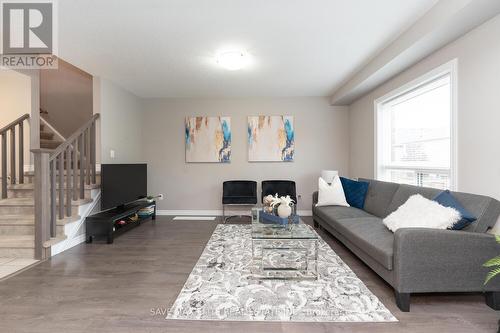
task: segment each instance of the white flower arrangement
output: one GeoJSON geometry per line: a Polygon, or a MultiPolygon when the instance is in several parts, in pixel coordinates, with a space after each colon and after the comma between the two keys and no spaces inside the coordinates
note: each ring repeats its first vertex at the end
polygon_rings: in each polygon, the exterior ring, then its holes
{"type": "Polygon", "coordinates": [[[288,194],[285,198],[285,196],[281,196],[279,199],[279,204],[282,205],[293,206],[291,205],[295,202],[294,201],[288,194]]]}
{"type": "Polygon", "coordinates": [[[273,214],[274,210],[278,207],[282,205],[285,206],[290,207],[293,205],[294,201],[295,200],[291,199],[289,195],[279,197],[278,194],[273,195],[267,195],[263,200],[264,206],[264,210],[266,213],[273,214]]]}
{"type": "Polygon", "coordinates": [[[275,201],[277,198],[277,193],[276,196],[268,195],[265,197],[264,197],[263,201],[264,205],[268,206],[272,206],[275,201]]]}

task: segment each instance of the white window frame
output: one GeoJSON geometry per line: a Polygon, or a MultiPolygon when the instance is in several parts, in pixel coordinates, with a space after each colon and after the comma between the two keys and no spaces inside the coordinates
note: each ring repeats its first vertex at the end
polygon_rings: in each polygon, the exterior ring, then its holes
{"type": "MultiPolygon", "coordinates": [[[[450,190],[458,190],[458,168],[457,157],[458,138],[457,134],[458,112],[457,94],[458,82],[458,60],[454,59],[434,69],[412,81],[398,88],[379,98],[374,101],[374,171],[375,179],[381,179],[381,168],[379,162],[380,157],[383,150],[382,143],[379,137],[382,131],[382,122],[378,120],[382,119],[383,104],[400,96],[419,88],[424,85],[445,75],[449,75],[451,88],[450,101],[451,110],[450,121],[450,138],[451,142],[450,147],[450,172],[449,176],[450,182],[450,190]]],[[[412,170],[424,172],[431,172],[442,173],[443,169],[421,168],[409,168],[401,167],[401,170],[412,170]]]]}

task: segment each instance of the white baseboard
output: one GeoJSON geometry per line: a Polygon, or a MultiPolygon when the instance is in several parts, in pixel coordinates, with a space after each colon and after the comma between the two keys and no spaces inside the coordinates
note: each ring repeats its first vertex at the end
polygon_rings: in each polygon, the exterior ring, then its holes
{"type": "Polygon", "coordinates": [[[85,233],[78,235],[59,243],[52,246],[51,249],[51,256],[54,256],[67,250],[71,248],[84,242],[85,242],[86,238],[86,237],[85,233]]]}
{"type": "MultiPolygon", "coordinates": [[[[191,216],[189,215],[196,216],[222,216],[223,210],[156,210],[156,214],[160,216],[191,216]]],[[[226,216],[237,215],[250,215],[250,210],[232,210],[230,211],[226,211],[226,216]]],[[[301,216],[312,216],[312,210],[299,210],[298,213],[301,216]]]]}
{"type": "Polygon", "coordinates": [[[76,221],[66,224],[64,228],[67,239],[56,244],[51,247],[51,256],[54,256],[86,241],[86,237],[85,228],[85,219],[93,210],[99,201],[101,194],[101,189],[95,189],[91,191],[91,196],[93,201],[85,205],[79,207],[79,213],[80,219],[76,221]]]}

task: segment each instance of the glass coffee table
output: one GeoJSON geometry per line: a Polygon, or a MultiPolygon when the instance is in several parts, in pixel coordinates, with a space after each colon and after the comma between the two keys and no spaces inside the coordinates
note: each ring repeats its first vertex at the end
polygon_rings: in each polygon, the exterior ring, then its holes
{"type": "Polygon", "coordinates": [[[318,236],[311,226],[307,225],[301,220],[296,224],[283,225],[262,223],[257,221],[252,222],[252,247],[253,269],[252,274],[259,279],[318,279],[318,236]]]}

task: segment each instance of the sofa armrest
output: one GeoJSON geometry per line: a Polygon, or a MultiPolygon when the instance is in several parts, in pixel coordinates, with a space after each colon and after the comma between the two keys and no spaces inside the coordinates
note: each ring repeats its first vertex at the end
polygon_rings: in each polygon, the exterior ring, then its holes
{"type": "Polygon", "coordinates": [[[312,201],[313,207],[317,204],[318,200],[318,191],[314,191],[316,192],[313,192],[312,197],[312,201]]]}
{"type": "Polygon", "coordinates": [[[424,228],[404,228],[396,231],[394,243],[394,288],[400,292],[449,292],[500,291],[500,277],[492,280],[485,286],[484,282],[489,269],[482,265],[488,260],[500,254],[500,245],[496,243],[494,235],[490,234],[448,230],[440,230],[424,228]]]}

